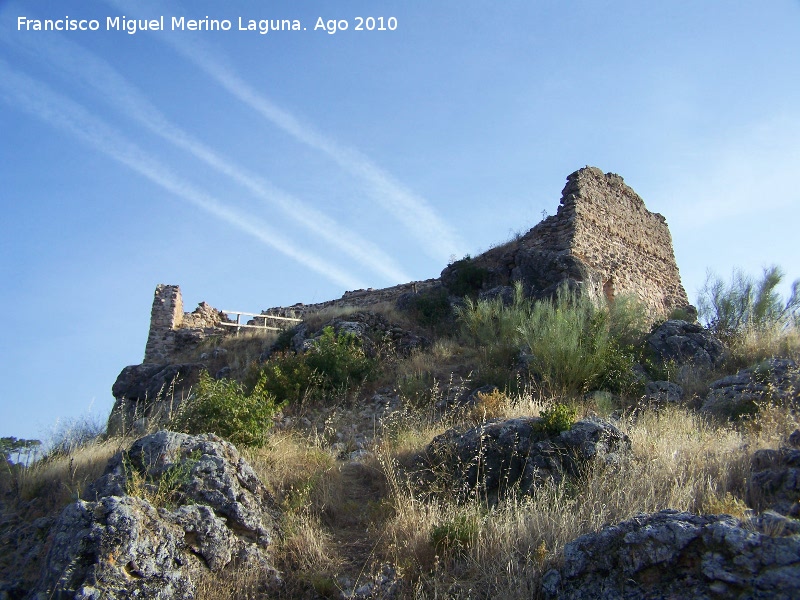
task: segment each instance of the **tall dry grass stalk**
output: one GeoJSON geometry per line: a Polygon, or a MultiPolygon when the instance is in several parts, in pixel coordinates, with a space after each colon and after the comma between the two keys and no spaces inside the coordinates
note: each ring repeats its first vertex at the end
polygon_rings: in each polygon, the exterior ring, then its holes
{"type": "Polygon", "coordinates": [[[68,453],[54,453],[25,468],[16,469],[7,485],[12,486],[18,498],[23,501],[40,498],[44,513],[53,513],[72,501],[79,499],[94,500],[83,496],[86,486],[102,475],[108,461],[114,454],[130,445],[132,438],[111,438],[106,440],[96,440],[74,449],[68,453]]]}
{"type": "Polygon", "coordinates": [[[648,410],[622,427],[632,440],[632,459],[618,467],[594,466],[577,480],[539,487],[531,496],[508,495],[504,502],[492,507],[479,500],[458,505],[445,497],[426,502],[401,471],[396,448],[386,447],[381,457],[393,507],[393,516],[385,522],[388,540],[383,550],[416,581],[415,598],[435,598],[447,593],[472,591],[473,597],[529,598],[535,595],[541,575],[551,566],[566,543],[583,534],[642,513],[669,508],[698,512],[708,507],[741,507],[749,465],[751,435],[745,431],[710,424],[688,410],[669,407],[657,412],[648,410]],[[445,535],[460,541],[453,549],[434,544],[435,537],[445,535]]]}
{"type": "Polygon", "coordinates": [[[731,352],[731,367],[736,368],[745,368],[768,358],[777,357],[785,357],[800,361],[800,331],[796,326],[787,328],[753,329],[748,330],[730,342],[731,352]]]}

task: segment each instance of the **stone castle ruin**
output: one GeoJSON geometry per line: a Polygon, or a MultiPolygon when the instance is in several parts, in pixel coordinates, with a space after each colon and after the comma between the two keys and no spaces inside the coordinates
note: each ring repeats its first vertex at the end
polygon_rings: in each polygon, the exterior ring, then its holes
{"type": "MultiPolygon", "coordinates": [[[[681,282],[668,227],[662,215],[648,211],[642,199],[616,174],[605,173],[594,167],[584,167],[569,176],[556,214],[546,218],[524,235],[475,257],[454,262],[442,271],[440,278],[407,283],[387,288],[350,291],[338,299],[310,305],[301,304],[264,310],[261,314],[297,318],[329,308],[354,307],[368,310],[378,304],[408,306],[408,299],[421,294],[438,293],[455,301],[465,294],[463,282],[469,283],[469,293],[480,298],[511,298],[514,283],[520,282],[527,296],[538,299],[552,297],[563,284],[600,302],[611,302],[621,295],[634,296],[646,305],[653,320],[666,318],[676,309],[692,310],[681,282]]],[[[158,285],[155,291],[149,332],[143,364],[125,367],[112,388],[116,401],[109,424],[122,413],[130,421],[143,407],[158,404],[165,388],[180,392],[175,379],[183,378],[185,387],[196,381],[203,364],[181,364],[183,351],[195,347],[205,337],[231,334],[237,328],[220,325],[231,322],[224,313],[202,302],[193,312],[184,312],[180,288],[175,285],[158,285]]]]}
{"type": "Polygon", "coordinates": [[[224,332],[219,323],[228,321],[226,315],[202,301],[192,313],[184,313],[180,286],[159,284],[156,288],[151,313],[150,327],[145,352],[144,363],[164,363],[187,345],[193,345],[197,341],[208,335],[220,334],[224,332]]]}
{"type": "MultiPolygon", "coordinates": [[[[487,270],[483,296],[500,293],[515,281],[521,281],[527,294],[536,298],[552,296],[558,286],[565,283],[577,291],[587,294],[598,300],[612,301],[617,295],[635,296],[646,305],[654,319],[667,317],[674,309],[690,307],[675,261],[670,233],[664,216],[647,210],[642,199],[617,174],[604,174],[595,167],[584,167],[569,176],[556,214],[546,218],[519,239],[490,250],[474,259],[475,264],[487,270]]],[[[453,276],[445,269],[443,280],[453,276]]]]}

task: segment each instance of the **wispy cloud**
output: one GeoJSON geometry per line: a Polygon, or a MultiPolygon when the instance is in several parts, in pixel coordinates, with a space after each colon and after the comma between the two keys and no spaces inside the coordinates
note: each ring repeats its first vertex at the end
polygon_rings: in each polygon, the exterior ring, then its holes
{"type": "Polygon", "coordinates": [[[21,36],[5,36],[4,41],[11,45],[24,48],[28,53],[57,68],[60,74],[91,88],[94,94],[159,137],[184,150],[242,186],[256,197],[279,209],[285,216],[297,222],[333,247],[340,250],[392,283],[407,281],[411,278],[399,267],[395,261],[379,248],[318,210],[278,188],[263,178],[251,173],[230,161],[174,124],[144,96],[142,92],[106,61],[63,37],[53,34],[45,38],[21,36]]]}
{"type": "Polygon", "coordinates": [[[240,213],[236,209],[221,202],[182,179],[105,123],[78,104],[28,76],[19,72],[0,58],[0,98],[11,105],[49,123],[53,127],[65,131],[111,158],[119,162],[175,195],[311,269],[337,284],[351,289],[364,287],[363,283],[349,273],[315,255],[300,248],[261,221],[240,213]]]}
{"type": "Polygon", "coordinates": [[[707,162],[688,160],[675,166],[669,179],[672,183],[661,192],[662,201],[679,207],[670,223],[686,229],[697,229],[712,223],[721,223],[749,215],[763,215],[766,211],[777,212],[792,207],[795,214],[800,205],[800,191],[786,179],[786,174],[795,172],[800,161],[800,113],[787,113],[764,117],[740,127],[733,128],[719,138],[700,141],[694,140],[690,159],[696,156],[713,157],[709,167],[707,162]]]}
{"type": "MultiPolygon", "coordinates": [[[[240,101],[249,106],[274,125],[285,131],[298,141],[323,153],[343,169],[359,179],[371,197],[408,229],[417,239],[420,245],[432,257],[442,260],[448,259],[453,254],[459,255],[463,253],[463,245],[454,231],[436,212],[426,200],[408,189],[387,172],[358,150],[342,145],[273,103],[237,74],[235,69],[221,58],[220,52],[196,41],[189,42],[184,36],[172,35],[163,35],[159,38],[169,43],[185,58],[197,66],[240,101]]],[[[133,3],[126,0],[106,0],[112,5],[129,14],[143,13],[141,2],[133,3]]],[[[164,11],[163,3],[159,3],[160,11],[164,11]]]]}

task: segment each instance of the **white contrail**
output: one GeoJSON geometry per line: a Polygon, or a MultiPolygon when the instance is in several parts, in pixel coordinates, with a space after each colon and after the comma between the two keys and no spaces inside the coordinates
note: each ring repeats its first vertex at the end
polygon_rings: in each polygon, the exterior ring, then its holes
{"type": "Polygon", "coordinates": [[[154,134],[183,149],[247,189],[255,196],[277,207],[286,215],[329,243],[393,283],[409,281],[410,277],[385,253],[376,246],[321,212],[309,206],[263,179],[235,165],[195,138],[172,123],[132,84],[104,60],[60,36],[53,34],[44,39],[21,36],[6,36],[4,42],[20,46],[43,61],[57,67],[60,73],[82,82],[90,87],[111,105],[141,124],[154,134]]]}
{"type": "MultiPolygon", "coordinates": [[[[165,40],[187,59],[204,71],[238,99],[299,141],[325,154],[343,169],[361,179],[372,197],[412,232],[429,255],[438,259],[449,259],[453,254],[461,256],[463,246],[451,227],[442,220],[426,200],[407,189],[362,153],[354,149],[343,146],[304,123],[266,98],[235,73],[234,69],[198,42],[187,42],[184,36],[162,34],[161,39],[165,40]]],[[[142,13],[141,2],[134,4],[124,0],[106,0],[111,4],[129,14],[142,13]]],[[[163,2],[159,6],[163,13],[163,2]]]]}
{"type": "Polygon", "coordinates": [[[71,134],[108,156],[116,160],[165,189],[207,212],[219,218],[339,285],[349,289],[366,287],[353,276],[313,254],[300,249],[264,223],[243,215],[181,179],[114,130],[75,102],[55,92],[45,85],[11,68],[4,60],[0,59],[0,90],[6,102],[71,134]]]}

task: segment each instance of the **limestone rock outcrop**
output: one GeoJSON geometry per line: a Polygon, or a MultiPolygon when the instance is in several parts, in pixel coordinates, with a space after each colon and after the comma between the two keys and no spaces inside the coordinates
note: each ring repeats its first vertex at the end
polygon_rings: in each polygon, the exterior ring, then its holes
{"type": "Polygon", "coordinates": [[[647,345],[657,358],[663,363],[672,362],[679,370],[692,371],[709,371],[721,365],[727,357],[727,350],[722,343],[701,325],[680,320],[669,320],[663,323],[648,336],[647,345]]]}
{"type": "Polygon", "coordinates": [[[454,493],[465,498],[472,494],[485,494],[491,498],[517,487],[520,493],[529,493],[535,486],[547,481],[559,482],[567,475],[577,475],[582,467],[593,461],[601,461],[607,464],[620,463],[630,455],[631,443],[628,437],[610,422],[600,420],[586,419],[577,422],[568,430],[553,435],[541,428],[542,419],[535,417],[521,417],[513,419],[489,421],[466,431],[452,429],[434,438],[417,459],[416,464],[421,472],[449,473],[454,485],[454,493]]]}
{"type": "Polygon", "coordinates": [[[671,510],[650,514],[643,514],[618,524],[605,527],[600,532],[584,535],[567,544],[563,552],[563,565],[544,574],[542,588],[544,598],[573,599],[695,598],[788,599],[800,597],[800,535],[790,529],[775,533],[773,520],[763,523],[756,520],[748,526],[727,515],[697,515],[671,510]]]}
{"type": "Polygon", "coordinates": [[[64,509],[51,531],[52,540],[41,577],[30,597],[95,599],[157,598],[194,598],[197,577],[208,571],[220,572],[227,568],[253,568],[277,578],[269,556],[278,521],[273,499],[250,467],[231,444],[213,435],[195,436],[162,431],[137,440],[128,452],[117,454],[109,463],[105,474],[89,488],[88,495],[97,500],[75,502],[64,509]]]}
{"type": "Polygon", "coordinates": [[[198,381],[201,372],[205,369],[205,365],[200,363],[174,364],[145,364],[127,366],[121,371],[112,387],[112,393],[115,398],[115,402],[109,417],[107,428],[108,433],[112,435],[126,435],[132,432],[141,434],[158,426],[165,426],[198,381]]]}
{"type": "Polygon", "coordinates": [[[755,452],[751,459],[752,472],[747,481],[747,501],[748,505],[758,510],[768,509],[778,513],[797,519],[800,515],[800,449],[784,447],[779,449],[762,449],[755,452]]]}
{"type": "Polygon", "coordinates": [[[702,405],[701,411],[719,418],[737,418],[743,415],[756,413],[759,402],[776,402],[783,403],[797,401],[800,397],[800,369],[794,360],[785,358],[771,358],[755,366],[741,370],[737,374],[728,376],[713,382],[711,388],[702,405]]]}

